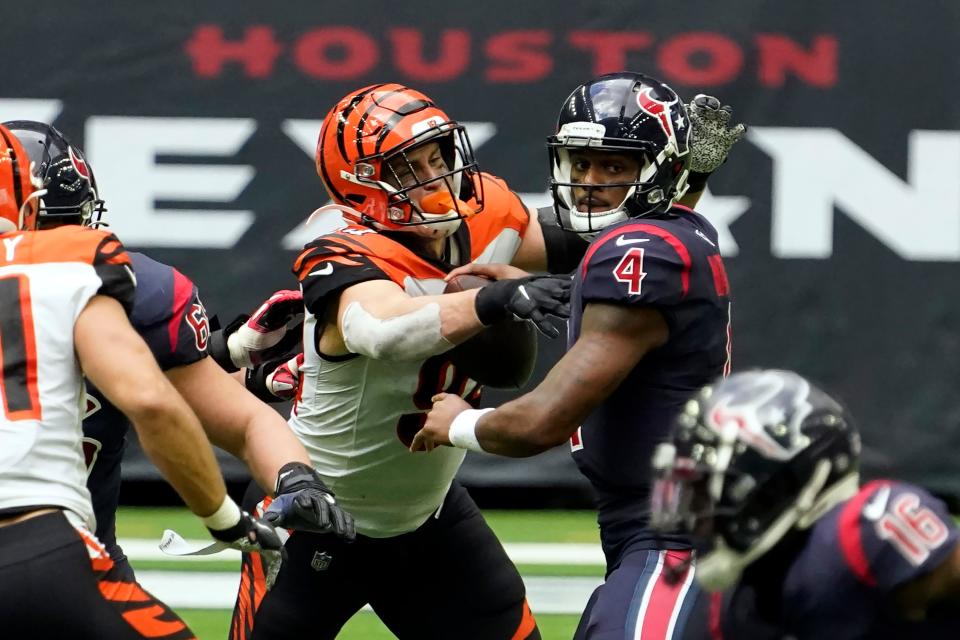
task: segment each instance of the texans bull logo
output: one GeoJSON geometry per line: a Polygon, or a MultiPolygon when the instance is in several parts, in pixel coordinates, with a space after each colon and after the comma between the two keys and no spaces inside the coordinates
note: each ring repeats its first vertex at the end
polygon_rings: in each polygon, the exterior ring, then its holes
{"type": "Polygon", "coordinates": [[[91,174],[88,166],[83,158],[77,153],[73,147],[68,147],[68,154],[72,167],[79,176],[88,182],[91,182],[91,174]]]}
{"type": "MultiPolygon", "coordinates": [[[[666,102],[655,98],[652,93],[653,88],[648,86],[642,89],[637,95],[637,100],[639,108],[649,115],[657,119],[661,127],[667,136],[668,140],[672,140],[676,138],[676,132],[673,120],[671,120],[671,106],[677,104],[677,100],[673,100],[666,102]]],[[[682,126],[682,121],[678,121],[678,126],[682,126]]]]}

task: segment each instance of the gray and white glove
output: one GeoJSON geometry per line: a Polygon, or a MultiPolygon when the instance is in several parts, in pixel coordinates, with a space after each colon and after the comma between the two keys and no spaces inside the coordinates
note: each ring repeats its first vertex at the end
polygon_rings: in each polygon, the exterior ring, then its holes
{"type": "Polygon", "coordinates": [[[745,135],[747,128],[741,123],[729,127],[733,109],[728,105],[722,105],[717,97],[699,94],[686,106],[692,127],[690,142],[691,162],[690,169],[691,173],[690,186],[692,190],[702,190],[706,183],[707,177],[725,162],[734,144],[745,135]]]}

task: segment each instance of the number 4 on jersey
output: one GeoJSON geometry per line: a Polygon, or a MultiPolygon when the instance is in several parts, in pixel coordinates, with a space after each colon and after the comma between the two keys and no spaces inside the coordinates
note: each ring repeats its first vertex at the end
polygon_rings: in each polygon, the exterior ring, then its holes
{"type": "Polygon", "coordinates": [[[617,281],[623,283],[627,284],[629,294],[638,296],[641,292],[641,282],[647,274],[643,270],[643,263],[644,249],[635,247],[627,251],[613,270],[613,274],[617,281]]]}

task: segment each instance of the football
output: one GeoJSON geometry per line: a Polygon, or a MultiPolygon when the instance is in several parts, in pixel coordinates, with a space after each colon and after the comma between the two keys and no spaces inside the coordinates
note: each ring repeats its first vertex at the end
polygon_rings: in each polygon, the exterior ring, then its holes
{"type": "MultiPolygon", "coordinates": [[[[532,375],[537,356],[537,331],[529,321],[508,320],[490,326],[471,338],[450,350],[447,355],[456,368],[470,378],[486,386],[505,389],[516,389],[525,385],[532,375]]],[[[475,275],[460,275],[453,278],[447,283],[444,293],[452,293],[482,287],[491,281],[486,277],[475,275]]]]}

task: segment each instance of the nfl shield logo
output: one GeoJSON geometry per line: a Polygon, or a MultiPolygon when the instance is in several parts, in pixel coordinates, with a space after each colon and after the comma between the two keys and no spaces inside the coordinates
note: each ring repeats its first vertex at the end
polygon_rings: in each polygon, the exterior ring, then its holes
{"type": "Polygon", "coordinates": [[[332,557],[329,553],[325,552],[316,551],[313,556],[311,563],[311,567],[316,571],[325,571],[329,566],[332,560],[332,557]]]}

